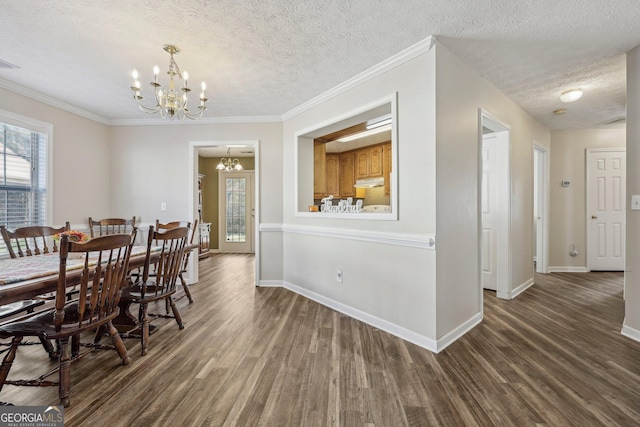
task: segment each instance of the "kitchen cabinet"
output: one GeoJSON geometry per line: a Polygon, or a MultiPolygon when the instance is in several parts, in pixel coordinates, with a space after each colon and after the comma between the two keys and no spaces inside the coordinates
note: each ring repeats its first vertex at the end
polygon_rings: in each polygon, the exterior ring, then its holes
{"type": "Polygon", "coordinates": [[[383,145],[378,145],[368,149],[369,153],[370,171],[370,177],[378,177],[383,176],[383,145]]]}
{"type": "Polygon", "coordinates": [[[341,153],[326,153],[326,144],[317,144],[314,148],[314,199],[320,199],[331,195],[335,198],[355,197],[354,183],[358,180],[363,179],[385,177],[385,195],[390,195],[391,146],[391,142],[385,143],[341,153]]]}
{"type": "Polygon", "coordinates": [[[355,160],[356,164],[355,171],[355,180],[363,179],[369,177],[370,171],[370,164],[368,150],[366,149],[364,150],[357,150],[355,154],[355,160]]]}
{"type": "Polygon", "coordinates": [[[354,186],[355,182],[355,152],[350,152],[341,154],[339,155],[339,183],[340,197],[351,197],[355,196],[355,190],[354,186]]]}
{"type": "Polygon", "coordinates": [[[391,142],[383,144],[382,148],[383,152],[383,162],[384,184],[384,192],[385,196],[390,196],[390,174],[392,170],[392,159],[391,142]]]}
{"type": "Polygon", "coordinates": [[[326,186],[325,197],[332,195],[336,198],[340,197],[340,156],[337,154],[326,154],[326,186]]]}
{"type": "Polygon", "coordinates": [[[356,150],[355,154],[356,158],[355,179],[357,180],[375,177],[379,177],[383,176],[383,150],[382,145],[377,145],[372,147],[356,150]]]}
{"type": "Polygon", "coordinates": [[[324,198],[327,190],[326,183],[326,143],[314,141],[314,146],[314,199],[319,199],[324,198]]]}

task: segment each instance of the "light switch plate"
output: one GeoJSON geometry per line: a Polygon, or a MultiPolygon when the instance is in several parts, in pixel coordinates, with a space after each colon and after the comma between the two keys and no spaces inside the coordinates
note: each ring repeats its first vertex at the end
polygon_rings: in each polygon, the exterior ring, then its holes
{"type": "Polygon", "coordinates": [[[631,210],[640,210],[640,195],[632,195],[631,198],[631,210]]]}

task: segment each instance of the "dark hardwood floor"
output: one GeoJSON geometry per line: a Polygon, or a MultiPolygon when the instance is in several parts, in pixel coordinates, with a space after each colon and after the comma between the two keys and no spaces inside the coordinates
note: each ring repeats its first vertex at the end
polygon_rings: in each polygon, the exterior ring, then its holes
{"type": "MultiPolygon", "coordinates": [[[[173,319],[158,319],[159,331],[151,336],[148,356],[141,357],[139,340],[125,340],[133,361],[124,367],[114,351],[93,353],[72,366],[71,407],[65,410],[65,426],[493,426],[631,426],[640,424],[640,344],[619,334],[623,320],[622,273],[556,274],[536,276],[536,284],[513,301],[497,300],[493,292],[484,292],[484,322],[437,355],[281,288],[254,288],[253,257],[244,255],[216,255],[200,262],[200,282],[190,288],[195,302],[189,305],[186,298],[177,302],[186,328],[179,331],[173,319]]],[[[21,405],[48,405],[57,403],[57,389],[4,386],[0,399],[21,405]]],[[[47,363],[47,355],[37,346],[20,348],[11,377],[31,373],[33,365],[47,363]]]]}

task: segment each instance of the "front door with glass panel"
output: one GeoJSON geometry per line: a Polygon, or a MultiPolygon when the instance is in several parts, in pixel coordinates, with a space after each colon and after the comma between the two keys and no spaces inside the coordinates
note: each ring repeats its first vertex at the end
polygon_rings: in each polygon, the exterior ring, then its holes
{"type": "Polygon", "coordinates": [[[220,185],[219,192],[219,246],[220,252],[247,253],[253,253],[254,203],[254,194],[253,187],[254,175],[253,171],[233,172],[221,172],[219,181],[220,185]]]}

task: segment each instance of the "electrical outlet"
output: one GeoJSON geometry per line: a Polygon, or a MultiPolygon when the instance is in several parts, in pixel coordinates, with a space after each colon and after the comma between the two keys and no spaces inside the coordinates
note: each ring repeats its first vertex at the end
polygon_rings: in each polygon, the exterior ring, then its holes
{"type": "Polygon", "coordinates": [[[336,280],[338,283],[342,283],[343,281],[343,273],[341,269],[338,269],[336,275],[336,280]]]}
{"type": "Polygon", "coordinates": [[[166,211],[167,208],[166,203],[167,202],[161,202],[160,210],[162,211],[166,211]]]}

